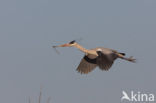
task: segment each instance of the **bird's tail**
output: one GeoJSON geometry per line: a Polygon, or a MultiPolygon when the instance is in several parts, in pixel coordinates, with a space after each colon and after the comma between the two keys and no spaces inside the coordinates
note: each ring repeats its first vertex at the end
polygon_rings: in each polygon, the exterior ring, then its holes
{"type": "Polygon", "coordinates": [[[129,61],[135,63],[136,62],[136,58],[135,60],[132,56],[128,58],[123,56],[125,56],[125,53],[119,53],[117,54],[119,58],[129,61]]]}

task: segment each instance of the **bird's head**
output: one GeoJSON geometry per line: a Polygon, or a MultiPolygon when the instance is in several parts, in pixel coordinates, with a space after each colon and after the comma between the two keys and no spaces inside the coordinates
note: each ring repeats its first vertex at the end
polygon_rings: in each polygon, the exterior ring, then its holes
{"type": "Polygon", "coordinates": [[[74,40],[68,43],[62,44],[63,45],[53,46],[54,47],[71,47],[75,45],[76,45],[76,41],[74,40]]]}

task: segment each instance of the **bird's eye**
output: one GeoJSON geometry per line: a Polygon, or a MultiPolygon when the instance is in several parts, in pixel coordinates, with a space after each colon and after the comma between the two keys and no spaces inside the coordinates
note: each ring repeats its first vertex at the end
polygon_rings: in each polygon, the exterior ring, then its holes
{"type": "Polygon", "coordinates": [[[69,44],[73,44],[77,41],[74,40],[69,43],[69,44]]]}

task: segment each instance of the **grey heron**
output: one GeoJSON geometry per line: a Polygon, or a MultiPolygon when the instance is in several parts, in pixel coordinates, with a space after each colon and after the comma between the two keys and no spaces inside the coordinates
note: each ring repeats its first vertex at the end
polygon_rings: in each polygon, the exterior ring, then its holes
{"type": "Polygon", "coordinates": [[[107,48],[102,47],[98,47],[93,49],[87,49],[83,47],[74,40],[68,43],[62,44],[64,45],[53,46],[53,48],[60,47],[73,47],[77,48],[81,51],[85,53],[85,54],[76,70],[82,74],[87,74],[93,70],[98,66],[101,70],[105,70],[105,71],[109,70],[112,65],[117,58],[123,59],[127,61],[133,62],[134,63],[136,59],[135,60],[132,56],[128,58],[126,56],[125,58],[125,53],[121,53],[115,50],[107,48]]]}

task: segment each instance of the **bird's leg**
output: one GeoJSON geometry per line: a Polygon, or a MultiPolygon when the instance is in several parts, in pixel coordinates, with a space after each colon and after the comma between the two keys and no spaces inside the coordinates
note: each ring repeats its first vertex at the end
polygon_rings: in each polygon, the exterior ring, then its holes
{"type": "Polygon", "coordinates": [[[123,56],[124,55],[122,55],[118,53],[119,54],[117,54],[119,58],[129,61],[135,63],[136,62],[136,58],[135,60],[132,56],[128,58],[123,56]]]}
{"type": "Polygon", "coordinates": [[[136,62],[136,58],[135,60],[132,56],[128,58],[124,57],[125,60],[135,63],[136,62]]]}

